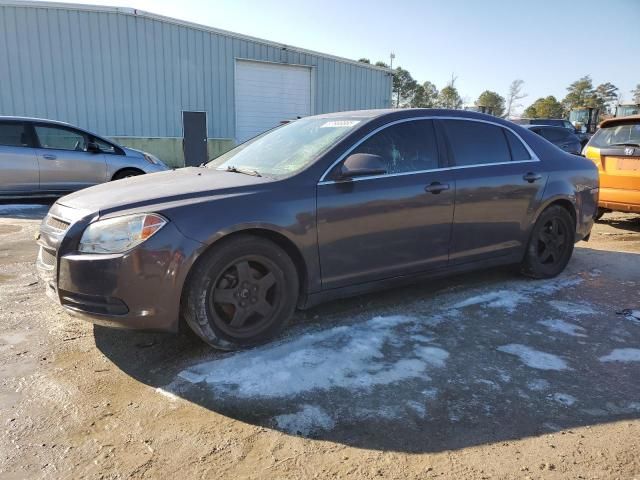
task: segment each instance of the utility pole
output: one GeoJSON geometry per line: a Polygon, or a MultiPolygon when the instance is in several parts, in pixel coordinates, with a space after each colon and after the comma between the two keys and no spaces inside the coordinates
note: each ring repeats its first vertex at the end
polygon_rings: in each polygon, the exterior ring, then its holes
{"type": "MultiPolygon", "coordinates": [[[[396,53],[392,52],[390,54],[390,69],[393,70],[393,61],[395,58],[395,54],[396,53]]],[[[398,94],[398,98],[396,108],[398,107],[399,99],[399,92],[398,94]]],[[[392,74],[392,92],[393,90],[393,75],[395,74],[392,74]]],[[[393,105],[393,98],[392,100],[392,107],[393,105]]]]}
{"type": "Polygon", "coordinates": [[[395,53],[391,52],[390,55],[390,68],[393,69],[393,61],[395,58],[395,53]]]}

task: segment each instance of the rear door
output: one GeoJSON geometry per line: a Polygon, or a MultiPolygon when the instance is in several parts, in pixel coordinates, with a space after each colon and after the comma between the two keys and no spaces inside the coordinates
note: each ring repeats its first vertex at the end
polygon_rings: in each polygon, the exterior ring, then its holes
{"type": "Polygon", "coordinates": [[[16,121],[0,121],[0,194],[5,193],[14,195],[18,193],[33,193],[39,190],[39,175],[38,162],[30,127],[26,122],[16,121]]]}
{"type": "Polygon", "coordinates": [[[456,184],[455,212],[453,222],[450,264],[458,264],[510,255],[519,255],[526,246],[529,225],[536,205],[540,200],[548,175],[544,170],[543,165],[511,130],[489,122],[458,119],[441,120],[447,137],[456,184]]]}
{"type": "Polygon", "coordinates": [[[69,127],[53,124],[35,123],[34,128],[39,145],[37,152],[40,169],[40,191],[73,191],[107,181],[107,169],[104,154],[86,151],[89,137],[85,132],[69,127]]]}
{"type": "Polygon", "coordinates": [[[348,154],[365,153],[380,155],[386,164],[387,173],[350,180],[326,180],[319,183],[317,189],[317,224],[323,288],[327,289],[425,271],[447,265],[451,224],[453,216],[455,185],[451,170],[441,168],[435,131],[432,120],[411,120],[384,127],[354,147],[348,154]]]}

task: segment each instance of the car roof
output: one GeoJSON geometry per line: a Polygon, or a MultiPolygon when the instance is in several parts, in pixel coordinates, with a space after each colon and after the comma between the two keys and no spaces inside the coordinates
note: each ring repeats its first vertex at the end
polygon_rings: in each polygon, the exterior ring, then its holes
{"type": "Polygon", "coordinates": [[[612,118],[605,120],[600,123],[599,127],[602,128],[620,125],[631,123],[640,123],[640,115],[631,115],[629,116],[612,118]]]}
{"type": "Polygon", "coordinates": [[[528,124],[524,125],[520,125],[524,128],[530,129],[535,128],[553,129],[565,131],[569,131],[568,130],[567,128],[555,125],[537,124],[528,124]]]}
{"type": "Polygon", "coordinates": [[[363,117],[369,120],[376,119],[390,119],[388,120],[420,117],[448,117],[465,118],[489,121],[506,126],[513,126],[512,122],[503,119],[492,115],[465,110],[426,108],[400,108],[396,109],[384,109],[358,110],[321,114],[306,118],[346,118],[363,117]]]}
{"type": "Polygon", "coordinates": [[[74,126],[69,123],[55,120],[39,118],[35,117],[11,116],[0,116],[0,121],[22,121],[41,122],[61,125],[66,126],[74,126]]]}

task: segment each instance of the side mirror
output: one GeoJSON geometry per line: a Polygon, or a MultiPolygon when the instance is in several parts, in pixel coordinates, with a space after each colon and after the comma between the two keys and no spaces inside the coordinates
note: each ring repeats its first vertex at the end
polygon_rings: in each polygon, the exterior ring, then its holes
{"type": "Polygon", "coordinates": [[[99,145],[95,142],[89,141],[86,146],[86,151],[92,153],[100,153],[101,150],[100,149],[99,145]]]}
{"type": "Polygon", "coordinates": [[[387,173],[382,157],[378,155],[360,153],[349,156],[343,163],[340,170],[340,178],[349,178],[374,175],[379,175],[387,173]]]}

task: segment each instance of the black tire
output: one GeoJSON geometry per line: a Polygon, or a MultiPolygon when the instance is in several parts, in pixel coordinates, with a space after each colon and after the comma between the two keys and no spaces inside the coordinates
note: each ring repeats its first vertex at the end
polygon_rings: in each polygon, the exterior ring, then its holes
{"type": "Polygon", "coordinates": [[[295,265],[287,253],[271,241],[255,236],[242,234],[233,236],[217,244],[199,260],[190,273],[182,295],[181,314],[195,334],[215,349],[232,350],[265,342],[281,331],[288,322],[296,307],[299,290],[299,281],[295,265]]]}
{"type": "Polygon", "coordinates": [[[600,220],[604,215],[604,214],[609,212],[610,211],[606,209],[601,207],[598,207],[597,212],[595,218],[596,221],[600,220]]]}
{"type": "Polygon", "coordinates": [[[143,171],[131,168],[127,168],[129,169],[124,169],[117,172],[113,176],[112,180],[118,180],[126,178],[141,175],[145,173],[143,171]]]}
{"type": "Polygon", "coordinates": [[[521,271],[524,275],[534,278],[541,279],[555,277],[564,270],[570,259],[573,251],[575,239],[575,221],[569,212],[561,206],[550,206],[541,213],[532,231],[523,262],[521,266],[521,271]]]}

